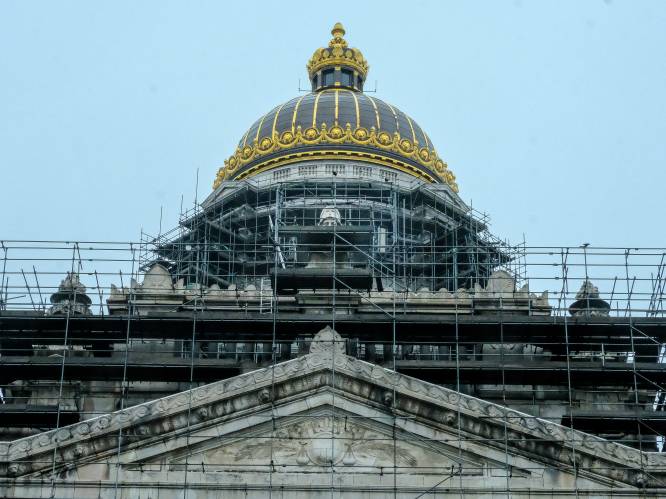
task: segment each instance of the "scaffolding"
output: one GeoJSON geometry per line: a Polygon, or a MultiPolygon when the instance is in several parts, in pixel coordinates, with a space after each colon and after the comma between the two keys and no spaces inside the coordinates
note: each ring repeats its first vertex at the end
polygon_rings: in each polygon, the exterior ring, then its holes
{"type": "MultiPolygon", "coordinates": [[[[487,217],[455,202],[447,190],[421,184],[402,186],[392,183],[307,181],[303,180],[262,187],[246,183],[217,198],[204,209],[198,208],[183,214],[178,228],[157,238],[146,237],[143,246],[142,270],[153,263],[155,249],[173,275],[182,276],[186,285],[193,282],[206,286],[216,283],[221,286],[257,284],[261,278],[271,276],[274,250],[278,255],[278,264],[284,268],[307,266],[308,246],[330,244],[331,239],[322,235],[318,240],[306,236],[322,230],[320,215],[323,209],[335,209],[344,225],[337,226],[336,240],[340,251],[348,251],[346,267],[369,267],[375,287],[382,289],[382,281],[395,281],[403,289],[448,289],[471,288],[476,284],[484,284],[491,272],[503,266],[521,283],[525,278],[521,265],[520,246],[512,246],[496,238],[488,231],[487,217]]],[[[326,165],[340,168],[347,165],[326,165]]]]}
{"type": "MultiPolygon", "coordinates": [[[[1,440],[12,441],[178,393],[188,396],[189,408],[200,387],[259,369],[294,361],[309,352],[316,332],[329,327],[340,335],[343,351],[351,357],[401,373],[571,429],[572,475],[585,475],[585,463],[575,463],[576,449],[585,444],[578,430],[655,455],[661,453],[666,433],[665,363],[666,325],[664,302],[666,248],[536,247],[502,241],[489,233],[487,217],[455,202],[446,192],[430,186],[364,182],[300,181],[261,185],[241,183],[182,216],[177,228],[155,237],[144,235],[136,242],[1,241],[2,272],[0,308],[1,440]]],[[[440,478],[417,489],[401,489],[400,474],[427,472],[399,456],[395,444],[392,469],[367,468],[367,474],[393,477],[385,492],[387,497],[444,497],[463,493],[475,479],[456,468],[436,472],[440,478]]],[[[492,489],[497,494],[530,493],[512,473],[509,456],[514,435],[506,429],[503,440],[492,444],[505,449],[506,461],[496,469],[506,477],[505,487],[492,489]]],[[[131,487],[121,480],[123,441],[119,433],[116,452],[106,457],[114,472],[100,489],[114,488],[113,497],[132,497],[131,487]]],[[[291,419],[317,421],[328,428],[325,439],[334,450],[339,427],[352,417],[334,405],[334,410],[291,419]]],[[[381,422],[394,433],[372,437],[390,443],[414,437],[402,430],[404,415],[396,408],[395,391],[381,422]]],[[[269,496],[285,491],[280,475],[290,470],[277,466],[273,443],[260,469],[269,477],[261,490],[269,496]]],[[[202,462],[189,461],[186,454],[176,467],[183,481],[162,487],[200,490],[202,462]]],[[[330,482],[324,491],[332,497],[353,492],[336,484],[340,463],[312,463],[313,472],[330,474],[330,482]]],[[[61,457],[54,449],[50,477],[53,492],[66,485],[61,457]]],[[[265,423],[274,440],[283,442],[279,411],[273,407],[265,423]]],[[[567,493],[578,494],[577,481],[567,493]]],[[[467,438],[459,430],[458,443],[467,438]]]]}

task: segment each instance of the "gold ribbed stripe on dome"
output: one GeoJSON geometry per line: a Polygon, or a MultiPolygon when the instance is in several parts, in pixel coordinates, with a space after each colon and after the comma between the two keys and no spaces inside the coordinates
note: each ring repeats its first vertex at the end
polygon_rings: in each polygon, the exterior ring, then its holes
{"type": "Polygon", "coordinates": [[[388,106],[392,113],[394,117],[396,124],[396,130],[399,134],[400,132],[400,127],[399,123],[398,116],[396,113],[394,108],[387,102],[386,103],[387,107],[388,106]]]}
{"type": "Polygon", "coordinates": [[[249,133],[250,130],[248,129],[244,135],[242,141],[242,145],[245,146],[246,144],[247,137],[249,133]]]}
{"type": "Polygon", "coordinates": [[[335,90],[335,98],[334,119],[334,123],[337,127],[338,124],[339,108],[339,90],[335,90]]]}
{"type": "Polygon", "coordinates": [[[298,100],[293,113],[292,120],[292,132],[295,132],[295,129],[298,110],[301,102],[306,96],[307,95],[302,95],[298,100]]]}
{"type": "Polygon", "coordinates": [[[320,127],[310,127],[303,130],[301,126],[297,127],[295,132],[287,130],[279,134],[275,130],[271,137],[264,137],[253,144],[238,148],[235,154],[225,161],[224,167],[219,169],[214,185],[215,189],[225,180],[246,178],[259,172],[258,165],[264,165],[261,157],[282,153],[266,161],[274,167],[288,157],[298,156],[305,157],[319,154],[320,149],[293,151],[296,147],[321,146],[324,150],[327,144],[349,144],[363,147],[365,151],[355,151],[335,152],[338,156],[342,154],[352,158],[371,156],[380,158],[387,165],[429,181],[434,181],[432,174],[440,181],[449,185],[454,191],[458,192],[455,176],[448,168],[445,162],[439,158],[435,150],[424,147],[419,148],[417,142],[402,137],[396,132],[391,134],[386,131],[356,127],[354,130],[348,122],[345,127],[335,126],[329,128],[323,122],[320,127]],[[383,151],[395,154],[422,166],[423,169],[409,163],[393,159],[390,155],[382,154],[383,151]],[[247,165],[255,163],[249,170],[240,171],[247,165]]]}
{"type": "Polygon", "coordinates": [[[319,92],[321,93],[318,93],[315,99],[313,110],[312,127],[316,127],[317,126],[316,122],[317,112],[318,103],[319,99],[324,92],[319,92]]]}
{"type": "Polygon", "coordinates": [[[369,96],[366,96],[371,102],[375,112],[377,125],[377,129],[381,129],[381,123],[378,109],[375,102],[373,98],[369,96]]]}
{"type": "Polygon", "coordinates": [[[271,131],[271,135],[275,135],[276,131],[276,124],[281,110],[284,106],[287,103],[283,103],[278,109],[274,117],[271,131]]]}
{"type": "Polygon", "coordinates": [[[360,121],[360,111],[359,106],[358,99],[354,91],[349,91],[351,94],[353,98],[355,103],[356,119],[356,128],[360,127],[361,126],[360,121]]]}
{"type": "Polygon", "coordinates": [[[268,114],[263,115],[259,123],[255,137],[255,142],[259,140],[260,132],[263,125],[263,123],[267,115],[271,113],[266,113],[268,114]]]}
{"type": "Polygon", "coordinates": [[[417,143],[415,132],[411,118],[407,115],[403,113],[407,120],[409,124],[411,130],[412,136],[414,143],[417,143]]]}

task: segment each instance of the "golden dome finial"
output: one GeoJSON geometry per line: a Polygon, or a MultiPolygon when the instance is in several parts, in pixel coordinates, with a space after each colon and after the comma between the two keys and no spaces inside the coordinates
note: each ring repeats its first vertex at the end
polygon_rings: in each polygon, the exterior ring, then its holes
{"type": "Polygon", "coordinates": [[[347,43],[343,37],[346,33],[343,25],[338,21],[331,30],[331,34],[333,35],[333,39],[331,39],[328,46],[332,48],[336,47],[347,48],[347,43]]]}
{"type": "Polygon", "coordinates": [[[331,31],[331,33],[335,39],[339,38],[340,40],[344,36],[346,32],[343,26],[340,22],[336,22],[334,26],[331,31]]]}
{"type": "MultiPolygon", "coordinates": [[[[362,90],[362,81],[365,80],[369,66],[362,54],[361,51],[355,48],[348,48],[347,42],[344,38],[346,32],[341,22],[336,22],[331,31],[332,38],[329,42],[328,47],[323,47],[316,50],[308,62],[307,69],[311,80],[313,81],[318,72],[328,68],[336,68],[345,67],[349,68],[357,74],[360,78],[361,82],[358,89],[362,90]]],[[[313,87],[318,87],[318,85],[313,85],[313,87]]]]}

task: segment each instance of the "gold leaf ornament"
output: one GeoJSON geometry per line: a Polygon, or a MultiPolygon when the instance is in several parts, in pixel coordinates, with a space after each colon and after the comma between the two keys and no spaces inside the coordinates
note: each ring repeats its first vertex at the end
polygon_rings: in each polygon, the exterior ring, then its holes
{"type": "Polygon", "coordinates": [[[295,137],[293,133],[289,131],[284,131],[286,132],[283,132],[280,138],[280,142],[284,145],[290,145],[295,139],[295,137]]]}
{"type": "Polygon", "coordinates": [[[377,139],[380,144],[385,146],[391,144],[391,141],[392,143],[391,137],[388,133],[384,132],[380,132],[377,137],[377,139]]]}
{"type": "Polygon", "coordinates": [[[319,134],[318,130],[316,128],[312,127],[307,129],[306,129],[303,135],[306,140],[308,141],[312,141],[316,140],[319,134]]]}
{"type": "Polygon", "coordinates": [[[273,143],[273,142],[270,138],[266,137],[260,141],[260,148],[262,151],[266,151],[272,147],[273,143]]]}
{"type": "MultiPolygon", "coordinates": [[[[363,127],[352,128],[348,122],[344,129],[336,124],[329,129],[326,124],[322,123],[320,129],[311,126],[303,131],[299,125],[294,132],[288,130],[279,135],[275,133],[273,139],[265,137],[253,142],[254,146],[247,145],[238,149],[234,155],[224,162],[224,167],[219,169],[214,184],[215,189],[225,180],[229,180],[233,177],[239,180],[263,171],[263,167],[259,164],[237,174],[238,169],[259,160],[265,155],[278,150],[284,151],[285,158],[294,157],[292,150],[300,145],[313,146],[327,143],[360,145],[368,149],[362,155],[377,155],[383,150],[392,151],[427,168],[443,182],[449,185],[455,193],[459,191],[455,178],[445,162],[437,155],[436,151],[425,147],[419,149],[415,143],[396,132],[392,135],[384,131],[377,132],[373,126],[370,130],[363,127]],[[371,148],[376,148],[378,153],[372,153],[371,148]]],[[[394,167],[430,182],[434,180],[426,171],[411,165],[399,166],[394,167]]],[[[281,161],[279,157],[272,160],[271,167],[275,167],[281,161]]]]}
{"type": "Polygon", "coordinates": [[[342,128],[338,126],[335,126],[331,128],[329,132],[329,136],[333,139],[339,139],[343,137],[344,136],[344,132],[342,128]]]}

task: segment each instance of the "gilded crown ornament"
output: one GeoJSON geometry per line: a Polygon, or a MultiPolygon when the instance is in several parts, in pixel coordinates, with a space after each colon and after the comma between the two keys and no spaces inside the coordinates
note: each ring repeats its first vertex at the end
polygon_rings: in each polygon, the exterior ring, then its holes
{"type": "Polygon", "coordinates": [[[366,78],[369,66],[363,55],[359,49],[348,47],[347,41],[343,38],[346,32],[342,24],[337,22],[331,31],[333,37],[330,41],[328,47],[318,48],[314,53],[306,65],[310,78],[314,78],[315,74],[326,68],[333,67],[346,66],[352,68],[364,79],[366,78]]]}

